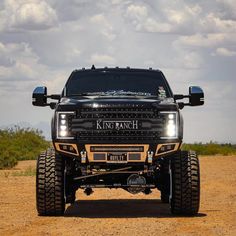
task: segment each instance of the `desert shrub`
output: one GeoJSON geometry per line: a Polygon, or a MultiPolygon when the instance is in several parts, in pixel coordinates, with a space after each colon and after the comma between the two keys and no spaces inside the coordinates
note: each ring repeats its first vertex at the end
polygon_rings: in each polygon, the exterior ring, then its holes
{"type": "Polygon", "coordinates": [[[50,143],[43,138],[42,132],[36,129],[28,128],[22,128],[15,126],[17,127],[0,130],[0,169],[6,168],[10,168],[16,165],[18,160],[25,160],[36,159],[40,152],[50,146],[50,143]]]}
{"type": "Polygon", "coordinates": [[[9,168],[10,168],[14,167],[17,163],[17,159],[15,157],[15,153],[11,151],[7,150],[3,150],[2,152],[0,149],[0,169],[9,168]]]}
{"type": "Polygon", "coordinates": [[[208,143],[203,144],[201,143],[187,144],[183,144],[182,149],[185,150],[192,150],[196,151],[199,155],[218,155],[216,154],[225,155],[235,155],[236,153],[236,145],[233,145],[229,143],[223,144],[219,144],[215,142],[210,142],[208,143]]]}

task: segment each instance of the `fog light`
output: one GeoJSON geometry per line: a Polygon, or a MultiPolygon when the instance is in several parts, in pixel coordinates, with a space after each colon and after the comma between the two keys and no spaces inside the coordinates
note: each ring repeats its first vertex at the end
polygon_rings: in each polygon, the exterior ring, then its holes
{"type": "Polygon", "coordinates": [[[169,144],[160,144],[157,146],[156,155],[158,155],[162,154],[176,150],[177,150],[179,143],[171,143],[169,144]]]}
{"type": "Polygon", "coordinates": [[[67,153],[67,154],[78,155],[79,153],[78,154],[78,149],[76,144],[64,143],[55,143],[56,150],[67,153]]]}

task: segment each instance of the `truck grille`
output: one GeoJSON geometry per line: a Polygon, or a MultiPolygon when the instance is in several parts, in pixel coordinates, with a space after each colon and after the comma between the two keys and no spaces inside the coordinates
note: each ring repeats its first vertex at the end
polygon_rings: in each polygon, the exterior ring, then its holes
{"type": "Polygon", "coordinates": [[[80,142],[89,143],[111,143],[115,142],[124,143],[130,143],[134,142],[136,143],[151,142],[157,140],[161,136],[163,131],[164,119],[158,113],[158,112],[149,108],[112,108],[86,108],[80,109],[77,113],[76,117],[71,118],[70,124],[70,128],[71,132],[75,135],[80,142]]]}

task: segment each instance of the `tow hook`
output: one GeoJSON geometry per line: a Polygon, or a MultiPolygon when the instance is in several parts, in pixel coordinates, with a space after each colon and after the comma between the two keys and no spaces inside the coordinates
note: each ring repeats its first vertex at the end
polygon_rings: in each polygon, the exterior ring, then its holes
{"type": "Polygon", "coordinates": [[[87,196],[91,195],[94,191],[93,192],[92,188],[89,187],[85,189],[84,192],[87,196]]]}

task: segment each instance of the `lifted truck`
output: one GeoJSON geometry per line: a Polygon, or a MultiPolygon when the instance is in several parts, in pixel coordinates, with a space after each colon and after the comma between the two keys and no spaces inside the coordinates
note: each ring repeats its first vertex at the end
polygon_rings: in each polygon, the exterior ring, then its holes
{"type": "Polygon", "coordinates": [[[39,215],[63,215],[65,210],[65,203],[74,203],[76,191],[80,188],[88,195],[92,193],[94,188],[121,188],[133,194],[141,193],[150,194],[152,189],[157,188],[161,193],[161,199],[163,203],[169,203],[172,214],[193,215],[198,214],[200,198],[200,181],[198,157],[195,152],[180,151],[183,137],[183,121],[180,111],[184,106],[196,106],[204,104],[204,94],[201,88],[195,86],[189,87],[189,95],[174,95],[166,79],[161,71],[149,69],[113,68],[102,68],[96,69],[93,65],[91,69],[76,70],[72,72],[61,94],[47,95],[47,87],[37,87],[33,92],[33,106],[49,106],[55,110],[51,125],[53,147],[42,153],[37,159],[36,192],[37,210],[39,215]],[[188,103],[176,102],[181,99],[187,99],[188,103]],[[48,103],[47,98],[58,100],[48,103]]]}

